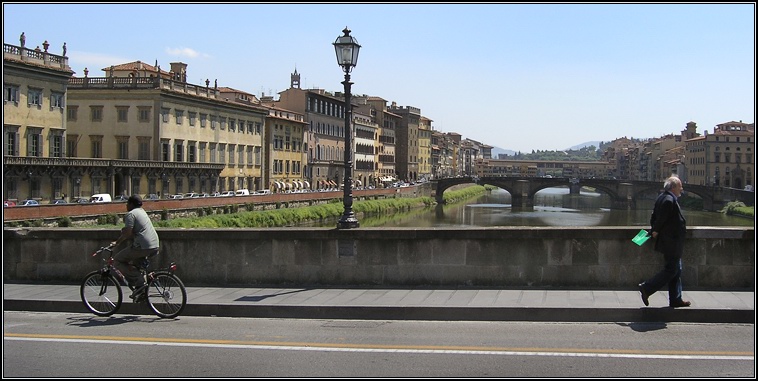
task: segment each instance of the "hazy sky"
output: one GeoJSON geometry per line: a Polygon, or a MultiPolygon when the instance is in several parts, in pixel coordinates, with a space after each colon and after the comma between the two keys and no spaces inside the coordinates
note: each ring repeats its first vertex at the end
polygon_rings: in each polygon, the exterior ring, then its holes
{"type": "Polygon", "coordinates": [[[254,94],[274,95],[290,86],[290,74],[296,69],[301,75],[301,87],[341,91],[344,74],[337,64],[333,43],[347,25],[362,46],[358,62],[351,75],[353,93],[378,96],[390,102],[420,108],[423,116],[432,119],[434,128],[505,149],[520,151],[565,149],[587,141],[609,141],[620,137],[653,138],[682,131],[690,120],[697,123],[699,132],[712,132],[715,125],[730,121],[755,122],[755,4],[494,4],[358,4],[165,3],[161,4],[39,4],[3,3],[4,43],[19,45],[19,35],[25,31],[27,47],[35,47],[48,40],[51,53],[60,54],[65,41],[70,65],[79,77],[87,67],[91,76],[103,76],[102,68],[138,60],[169,70],[171,61],[188,63],[188,83],[203,84],[206,80],[254,94]]]}

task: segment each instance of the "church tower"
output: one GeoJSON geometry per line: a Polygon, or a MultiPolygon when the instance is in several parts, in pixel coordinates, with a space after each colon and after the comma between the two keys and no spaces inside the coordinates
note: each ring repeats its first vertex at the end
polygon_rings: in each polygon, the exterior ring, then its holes
{"type": "Polygon", "coordinates": [[[300,76],[295,68],[294,74],[293,72],[291,75],[291,88],[300,88],[300,76]]]}

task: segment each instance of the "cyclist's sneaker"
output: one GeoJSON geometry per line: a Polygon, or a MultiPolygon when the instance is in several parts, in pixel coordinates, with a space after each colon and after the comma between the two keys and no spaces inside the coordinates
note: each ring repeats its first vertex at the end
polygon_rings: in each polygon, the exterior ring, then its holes
{"type": "Polygon", "coordinates": [[[147,284],[143,284],[142,286],[136,287],[130,297],[135,302],[141,301],[142,300],[146,298],[147,284]]]}

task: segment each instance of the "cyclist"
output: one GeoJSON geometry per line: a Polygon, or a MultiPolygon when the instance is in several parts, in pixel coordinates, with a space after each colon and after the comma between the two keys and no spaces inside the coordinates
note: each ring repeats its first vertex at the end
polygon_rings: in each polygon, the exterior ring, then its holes
{"type": "Polygon", "coordinates": [[[130,286],[134,291],[130,297],[136,301],[143,295],[146,288],[146,280],[141,276],[137,267],[133,265],[133,261],[146,257],[156,255],[159,250],[159,238],[150,218],[142,207],[142,198],[138,195],[134,194],[129,197],[126,204],[128,213],[124,217],[124,228],[121,229],[121,234],[116,241],[111,243],[114,247],[131,238],[132,243],[115,255],[115,265],[118,270],[122,272],[130,286]]]}

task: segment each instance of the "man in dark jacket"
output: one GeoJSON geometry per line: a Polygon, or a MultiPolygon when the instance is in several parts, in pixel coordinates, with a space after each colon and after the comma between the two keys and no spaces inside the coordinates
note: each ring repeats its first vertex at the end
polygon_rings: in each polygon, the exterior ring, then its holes
{"type": "Polygon", "coordinates": [[[682,266],[681,260],[683,252],[686,230],[686,221],[682,214],[677,200],[681,195],[683,188],[681,181],[678,177],[672,176],[664,181],[664,191],[656,199],[651,219],[651,235],[655,240],[655,250],[664,254],[664,268],[650,279],[638,285],[644,305],[649,306],[649,296],[661,289],[664,285],[668,285],[670,307],[688,307],[691,303],[682,299],[682,284],[681,280],[682,266]]]}

